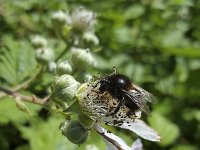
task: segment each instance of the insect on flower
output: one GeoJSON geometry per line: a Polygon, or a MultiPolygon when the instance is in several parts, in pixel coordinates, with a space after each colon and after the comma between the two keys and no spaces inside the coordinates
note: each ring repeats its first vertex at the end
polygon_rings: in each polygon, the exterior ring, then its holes
{"type": "Polygon", "coordinates": [[[150,114],[150,111],[147,102],[155,103],[156,101],[155,97],[150,93],[138,86],[133,83],[127,76],[114,72],[110,75],[96,80],[97,81],[87,83],[83,85],[78,92],[78,98],[82,107],[83,112],[89,116],[97,122],[106,124],[123,128],[130,130],[134,132],[145,139],[152,141],[161,141],[161,139],[157,132],[141,120],[139,118],[141,117],[141,113],[144,112],[147,114],[150,114]]]}

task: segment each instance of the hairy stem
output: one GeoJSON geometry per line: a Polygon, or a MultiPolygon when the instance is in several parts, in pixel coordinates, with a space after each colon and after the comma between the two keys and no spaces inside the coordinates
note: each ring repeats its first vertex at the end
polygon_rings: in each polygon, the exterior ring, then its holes
{"type": "Polygon", "coordinates": [[[23,95],[19,93],[15,92],[12,91],[2,87],[0,87],[0,91],[4,92],[6,95],[9,95],[15,98],[19,98],[24,101],[40,105],[45,105],[48,100],[49,100],[49,96],[45,97],[47,98],[41,99],[39,98],[34,95],[30,96],[23,95]]]}

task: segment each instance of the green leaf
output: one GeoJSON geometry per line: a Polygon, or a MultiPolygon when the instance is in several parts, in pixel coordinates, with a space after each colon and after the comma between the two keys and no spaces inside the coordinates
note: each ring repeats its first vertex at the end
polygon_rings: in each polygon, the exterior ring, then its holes
{"type": "Polygon", "coordinates": [[[105,149],[105,144],[101,136],[94,131],[91,131],[91,133],[87,141],[83,144],[79,146],[69,142],[67,138],[61,135],[61,130],[60,132],[59,127],[60,123],[64,121],[64,118],[61,117],[57,115],[56,116],[52,115],[54,116],[49,117],[47,121],[37,118],[32,118],[31,122],[31,126],[28,126],[24,127],[20,126],[19,128],[22,134],[22,137],[28,140],[30,144],[31,150],[46,150],[44,149],[53,150],[67,150],[65,149],[73,150],[77,150],[75,149],[81,150],[85,150],[91,147],[95,147],[99,149],[105,149]]]}
{"type": "Polygon", "coordinates": [[[192,108],[194,109],[187,109],[182,113],[184,114],[182,114],[184,119],[187,121],[191,121],[192,119],[196,119],[199,123],[200,121],[200,110],[196,109],[192,108]]]}
{"type": "Polygon", "coordinates": [[[198,147],[197,147],[193,145],[188,145],[184,144],[182,145],[178,145],[170,149],[171,150],[198,150],[198,147]]]}
{"type": "Polygon", "coordinates": [[[114,40],[118,42],[120,44],[130,44],[130,43],[132,40],[131,29],[127,27],[121,26],[123,27],[116,27],[114,31],[114,40]]]}
{"type": "Polygon", "coordinates": [[[31,150],[59,150],[74,149],[78,147],[78,146],[71,143],[63,136],[62,136],[60,131],[59,130],[59,125],[63,120],[63,118],[56,116],[51,116],[47,121],[37,118],[33,118],[31,122],[31,126],[29,127],[19,127],[23,137],[28,140],[30,144],[31,150]]]}
{"type": "MultiPolygon", "coordinates": [[[[9,122],[20,123],[26,122],[26,121],[30,119],[30,115],[28,115],[28,114],[21,111],[16,107],[16,104],[14,99],[9,97],[7,97],[3,99],[0,99],[0,123],[5,124],[9,122]]],[[[34,117],[35,114],[36,116],[37,111],[42,107],[37,105],[25,102],[26,105],[34,117]]]]}
{"type": "Polygon", "coordinates": [[[90,150],[90,147],[94,147],[95,150],[95,148],[100,150],[104,150],[106,145],[105,144],[103,139],[100,135],[96,133],[96,131],[91,130],[93,131],[89,133],[91,133],[87,141],[82,145],[81,145],[80,149],[77,150],[90,150]]]}
{"type": "Polygon", "coordinates": [[[21,82],[26,78],[31,75],[35,71],[36,63],[34,55],[34,52],[28,41],[17,41],[7,36],[3,38],[2,42],[4,46],[0,47],[0,71],[1,69],[0,77],[7,81],[9,84],[14,85],[21,82]]]}
{"type": "Polygon", "coordinates": [[[134,5],[128,8],[125,12],[124,18],[125,17],[127,19],[133,19],[139,17],[144,14],[145,10],[144,6],[137,4],[134,5]]]}
{"type": "Polygon", "coordinates": [[[170,47],[164,47],[166,48],[161,48],[162,51],[167,53],[170,54],[174,55],[187,57],[192,58],[200,58],[200,49],[194,48],[185,48],[187,47],[182,48],[170,47]]]}
{"type": "Polygon", "coordinates": [[[162,137],[162,141],[161,145],[165,146],[171,144],[179,137],[180,133],[178,126],[174,123],[169,120],[163,116],[155,112],[153,112],[151,117],[148,120],[150,124],[150,126],[154,128],[161,136],[162,137]]]}
{"type": "Polygon", "coordinates": [[[22,145],[16,148],[16,150],[31,150],[29,145],[28,144],[26,145],[22,145]]]}

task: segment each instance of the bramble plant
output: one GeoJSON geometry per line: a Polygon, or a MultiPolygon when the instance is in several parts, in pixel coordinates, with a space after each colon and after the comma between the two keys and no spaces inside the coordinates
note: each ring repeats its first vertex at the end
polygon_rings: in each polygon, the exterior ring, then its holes
{"type": "MultiPolygon", "coordinates": [[[[100,116],[99,112],[103,107],[104,104],[99,103],[97,106],[93,105],[89,106],[95,99],[91,99],[91,101],[84,101],[83,95],[91,93],[89,84],[96,84],[92,76],[89,72],[90,68],[94,68],[97,63],[90,49],[94,49],[98,47],[99,41],[95,33],[94,26],[96,22],[96,14],[81,7],[67,13],[61,11],[55,12],[52,16],[52,20],[57,36],[61,38],[66,45],[65,50],[56,59],[53,49],[49,47],[48,41],[44,38],[38,35],[32,37],[31,41],[33,46],[35,49],[35,58],[42,69],[42,73],[49,70],[54,76],[54,80],[51,86],[51,94],[44,100],[42,100],[44,105],[48,103],[48,109],[56,111],[61,113],[65,119],[60,125],[61,133],[71,142],[78,145],[85,143],[87,141],[90,131],[94,129],[103,137],[106,142],[108,147],[115,149],[134,150],[134,146],[138,145],[137,143],[130,147],[125,144],[121,139],[105,130],[101,125],[101,120],[95,120],[92,116],[96,114],[100,116]],[[65,53],[70,53],[70,57],[66,60],[62,60],[65,53]],[[83,110],[90,113],[85,113],[83,110]]],[[[161,141],[160,136],[152,129],[142,122],[138,124],[141,127],[135,127],[137,120],[132,119],[132,124],[123,123],[125,124],[120,127],[134,131],[138,134],[147,139],[153,141],[161,141]],[[146,130],[145,132],[140,130],[146,130]]],[[[4,92],[11,95],[16,98],[16,106],[23,111],[30,114],[29,110],[21,100],[26,100],[31,101],[26,98],[23,99],[23,96],[13,93],[6,89],[1,88],[4,92]]],[[[37,103],[38,99],[34,96],[31,102],[37,103]]],[[[143,148],[139,141],[139,149],[143,148]]],[[[104,114],[108,114],[108,110],[104,114]]]]}

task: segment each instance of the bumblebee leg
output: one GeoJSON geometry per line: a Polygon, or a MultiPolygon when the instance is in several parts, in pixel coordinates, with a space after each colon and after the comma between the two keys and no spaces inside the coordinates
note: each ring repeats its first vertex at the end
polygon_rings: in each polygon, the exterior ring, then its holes
{"type": "Polygon", "coordinates": [[[116,108],[114,112],[112,113],[115,114],[116,114],[119,110],[122,105],[123,105],[124,98],[123,96],[116,108]]]}

